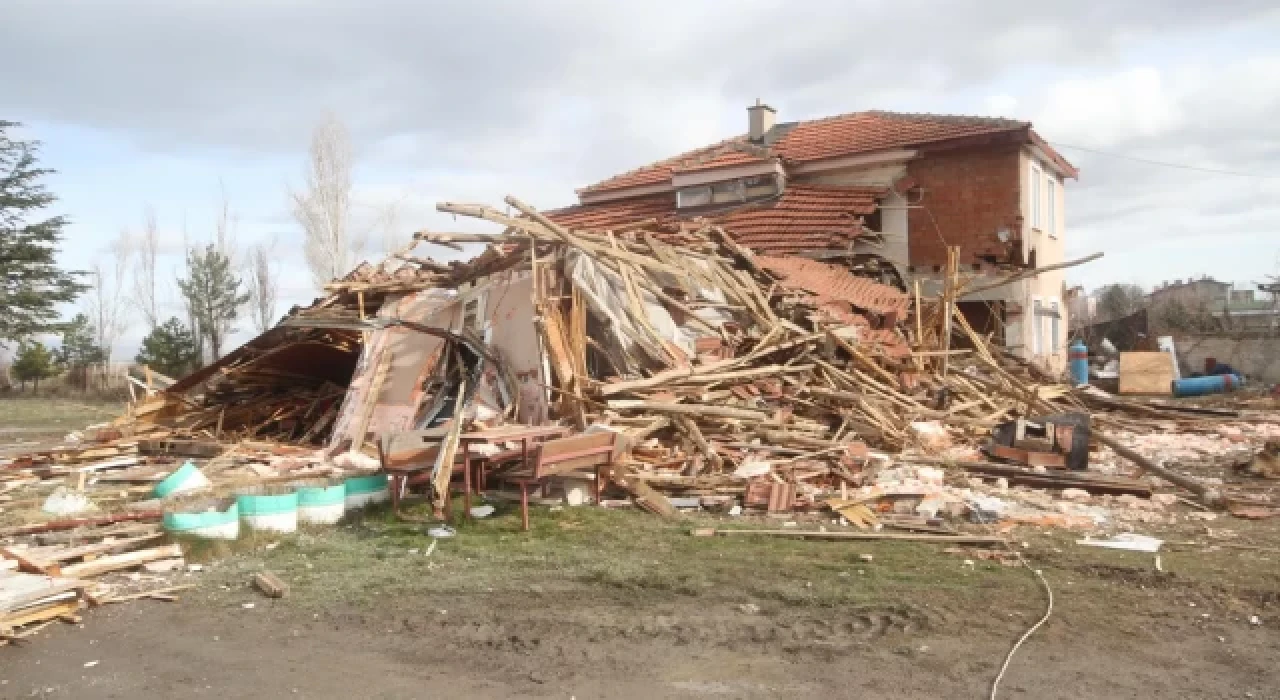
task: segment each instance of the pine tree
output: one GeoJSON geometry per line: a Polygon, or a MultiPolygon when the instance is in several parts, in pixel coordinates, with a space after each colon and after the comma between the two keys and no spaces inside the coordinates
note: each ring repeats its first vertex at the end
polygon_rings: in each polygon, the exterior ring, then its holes
{"type": "Polygon", "coordinates": [[[61,270],[56,261],[57,244],[61,241],[66,220],[62,215],[42,219],[40,212],[57,201],[39,180],[54,171],[37,166],[38,142],[15,140],[8,133],[19,124],[0,120],[0,345],[57,329],[58,305],[72,301],[86,287],[77,280],[76,274],[61,270]]]}
{"type": "Polygon", "coordinates": [[[198,331],[207,339],[214,361],[218,360],[227,334],[234,332],[230,325],[238,316],[240,308],[249,300],[249,294],[240,291],[241,281],[232,271],[230,259],[212,244],[208,244],[203,251],[194,248],[187,253],[187,278],[177,280],[182,294],[192,309],[198,331]]]}
{"type": "Polygon", "coordinates": [[[146,365],[157,372],[172,377],[181,377],[193,369],[197,363],[197,351],[193,334],[178,318],[172,318],[155,328],[143,339],[141,349],[134,361],[139,364],[146,365]]]}
{"type": "Polygon", "coordinates": [[[61,346],[55,355],[58,363],[66,367],[69,381],[73,384],[82,388],[88,388],[89,367],[107,362],[106,352],[95,341],[96,331],[85,314],[77,314],[63,329],[61,346]]]}
{"type": "Polygon", "coordinates": [[[55,376],[57,367],[54,362],[54,357],[40,341],[30,340],[22,343],[11,369],[14,378],[21,381],[25,390],[25,382],[29,380],[34,381],[34,391],[38,392],[39,383],[40,379],[55,376]]]}

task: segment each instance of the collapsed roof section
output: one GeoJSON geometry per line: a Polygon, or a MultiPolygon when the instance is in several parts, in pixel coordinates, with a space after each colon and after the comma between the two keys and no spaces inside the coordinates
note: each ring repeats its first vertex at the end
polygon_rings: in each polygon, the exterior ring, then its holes
{"type": "Polygon", "coordinates": [[[566,227],[514,199],[508,202],[522,213],[514,217],[489,207],[442,203],[441,210],[491,221],[506,229],[499,235],[419,233],[416,240],[454,247],[461,243],[488,243],[482,254],[464,262],[444,263],[399,252],[380,265],[364,264],[325,287],[331,295],[305,309],[294,309],[281,324],[219,361],[187,377],[166,391],[162,409],[147,409],[152,424],[179,431],[324,443],[332,448],[359,451],[379,435],[440,424],[465,407],[467,420],[483,423],[514,422],[537,424],[563,418],[581,425],[602,387],[718,360],[742,363],[754,354],[795,349],[795,338],[838,329],[843,340],[861,346],[869,357],[901,358],[910,352],[896,325],[906,313],[907,297],[894,288],[854,277],[848,270],[812,260],[758,257],[722,228],[705,219],[668,223],[619,219],[594,231],[566,227]]]}
{"type": "Polygon", "coordinates": [[[667,242],[679,242],[677,232],[700,223],[714,224],[728,231],[739,244],[769,255],[790,255],[812,250],[849,248],[854,241],[870,233],[864,226],[864,218],[876,212],[878,200],[888,191],[882,187],[824,185],[789,183],[780,195],[762,201],[731,205],[713,205],[688,209],[678,208],[674,192],[574,206],[545,213],[547,218],[559,225],[578,230],[604,230],[648,220],[647,228],[667,242]]]}

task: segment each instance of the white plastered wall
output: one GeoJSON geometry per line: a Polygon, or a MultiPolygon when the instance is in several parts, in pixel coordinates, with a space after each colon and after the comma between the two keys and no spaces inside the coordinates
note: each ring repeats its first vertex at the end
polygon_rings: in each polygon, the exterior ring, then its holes
{"type": "MultiPolygon", "coordinates": [[[[1067,330],[1069,326],[1069,311],[1064,298],[1065,270],[1053,270],[1039,275],[1015,286],[1013,298],[1019,300],[1023,309],[1015,340],[1006,333],[1006,342],[1010,345],[1022,345],[1024,356],[1034,358],[1038,364],[1053,372],[1064,371],[1066,363],[1067,330]],[[1037,299],[1047,308],[1055,304],[1059,315],[1057,341],[1053,342],[1053,317],[1034,315],[1037,299]],[[1034,333],[1038,326],[1040,337],[1038,353],[1034,333]]],[[[1023,151],[1020,160],[1021,210],[1025,221],[1023,235],[1025,255],[1035,250],[1037,268],[1042,268],[1065,261],[1065,191],[1063,179],[1035,158],[1029,151],[1023,151]],[[1037,225],[1034,218],[1032,175],[1036,171],[1040,176],[1039,203],[1042,219],[1052,212],[1051,220],[1037,225]],[[1052,190],[1053,206],[1049,207],[1049,189],[1045,182],[1050,177],[1056,183],[1052,190]]]]}

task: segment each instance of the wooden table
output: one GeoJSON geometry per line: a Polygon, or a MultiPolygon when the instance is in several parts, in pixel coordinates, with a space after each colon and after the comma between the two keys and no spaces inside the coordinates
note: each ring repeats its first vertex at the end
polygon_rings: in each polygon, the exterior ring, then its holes
{"type": "MultiPolygon", "coordinates": [[[[519,441],[521,445],[520,457],[524,468],[529,468],[529,448],[530,442],[566,436],[571,430],[564,426],[535,426],[509,425],[463,433],[458,437],[463,448],[464,478],[464,505],[467,519],[471,517],[472,471],[471,445],[476,444],[487,444],[496,446],[500,443],[519,441]]],[[[485,477],[482,469],[478,472],[475,486],[477,493],[485,487],[485,477]]]]}

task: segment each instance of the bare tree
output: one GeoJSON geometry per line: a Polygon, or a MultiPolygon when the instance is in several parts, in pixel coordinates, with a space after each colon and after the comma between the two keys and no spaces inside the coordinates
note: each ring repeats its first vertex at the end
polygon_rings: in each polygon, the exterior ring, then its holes
{"type": "Polygon", "coordinates": [[[317,288],[350,271],[354,251],[362,248],[363,242],[354,238],[351,232],[350,219],[353,158],[349,136],[345,126],[332,115],[327,115],[315,129],[311,139],[305,191],[290,191],[294,216],[305,233],[305,257],[317,288]]]}
{"type": "Polygon", "coordinates": [[[126,324],[128,310],[125,303],[125,280],[133,253],[133,247],[127,231],[122,231],[117,239],[110,246],[111,255],[106,264],[97,261],[90,271],[91,283],[87,295],[88,315],[94,329],[96,345],[101,349],[104,365],[109,364],[114,346],[126,324]]]}
{"type": "Polygon", "coordinates": [[[275,241],[269,243],[256,245],[250,248],[247,281],[252,320],[256,329],[260,334],[271,327],[276,315],[276,304],[278,296],[278,278],[273,260],[275,241]]]}
{"type": "MultiPolygon", "coordinates": [[[[232,211],[224,182],[219,180],[219,205],[215,221],[213,246],[226,260],[233,270],[238,269],[242,263],[235,239],[235,227],[236,217],[232,211]]],[[[217,327],[203,329],[210,343],[210,348],[214,354],[214,360],[218,360],[222,342],[236,331],[233,327],[236,314],[205,314],[201,318],[201,323],[209,323],[211,318],[217,323],[217,327]]]]}
{"type": "Polygon", "coordinates": [[[404,246],[408,238],[401,230],[403,205],[409,194],[403,194],[394,201],[388,202],[379,208],[375,228],[380,230],[380,252],[388,256],[397,251],[404,246]]]}
{"type": "Polygon", "coordinates": [[[214,244],[218,251],[234,263],[237,256],[234,226],[236,219],[231,210],[229,200],[224,183],[220,179],[219,184],[219,206],[215,223],[215,229],[214,244]]]}
{"type": "Polygon", "coordinates": [[[1112,284],[1105,286],[1099,290],[1098,311],[1099,316],[1107,320],[1122,318],[1134,313],[1146,306],[1147,299],[1141,286],[1130,284],[1112,284]]]}
{"type": "MultiPolygon", "coordinates": [[[[200,324],[200,315],[197,308],[192,299],[184,294],[179,295],[187,318],[187,324],[193,336],[194,344],[195,368],[203,366],[206,360],[206,349],[205,340],[206,334],[200,324]]],[[[183,239],[183,250],[189,252],[194,248],[190,239],[186,216],[184,212],[182,229],[183,239]]]]}
{"type": "Polygon", "coordinates": [[[150,329],[156,328],[160,321],[159,316],[157,282],[157,262],[159,250],[159,234],[156,216],[153,208],[149,206],[145,209],[143,229],[136,247],[137,258],[133,272],[133,301],[142,314],[145,321],[150,329]]]}

